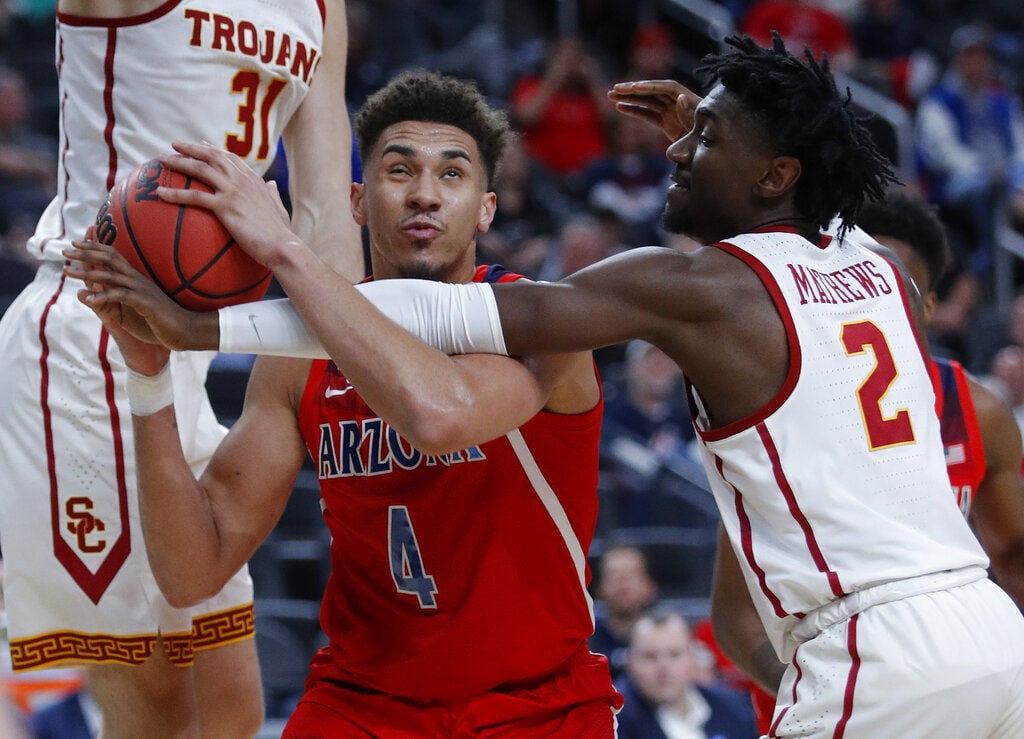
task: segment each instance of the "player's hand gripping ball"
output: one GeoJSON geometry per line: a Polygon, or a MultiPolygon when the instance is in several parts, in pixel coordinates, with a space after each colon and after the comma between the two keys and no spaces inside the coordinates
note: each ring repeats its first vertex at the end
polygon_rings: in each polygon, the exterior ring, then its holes
{"type": "Polygon", "coordinates": [[[259,300],[265,294],[270,282],[270,272],[243,251],[211,211],[203,208],[164,202],[155,193],[157,186],[211,191],[205,183],[164,167],[157,158],[141,164],[115,185],[97,216],[96,237],[98,241],[113,246],[140,272],[148,277],[181,306],[191,310],[207,311],[234,304],[259,300]]]}

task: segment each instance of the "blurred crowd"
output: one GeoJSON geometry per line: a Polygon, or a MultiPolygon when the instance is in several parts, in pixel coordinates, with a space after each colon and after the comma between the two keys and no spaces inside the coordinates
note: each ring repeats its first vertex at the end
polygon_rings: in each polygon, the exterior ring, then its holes
{"type": "MultiPolygon", "coordinates": [[[[498,212],[490,231],[480,237],[479,258],[537,279],[554,280],[628,248],[653,244],[691,250],[696,244],[665,232],[659,223],[670,168],[661,132],[614,111],[605,94],[613,82],[673,77],[699,89],[698,60],[721,40],[696,34],[668,0],[582,0],[578,2],[447,0],[348,0],[350,52],[347,86],[349,111],[355,111],[367,95],[401,70],[421,66],[473,79],[491,100],[505,108],[520,135],[508,151],[497,180],[498,212]]],[[[735,29],[768,44],[776,30],[790,47],[828,55],[833,69],[903,109],[912,123],[912,161],[896,161],[903,183],[933,202],[947,228],[956,262],[937,288],[942,302],[931,327],[935,353],[957,359],[1009,400],[1024,427],[1024,296],[1000,303],[995,287],[999,269],[1009,269],[1014,290],[1024,284],[1019,262],[997,258],[1024,238],[1024,122],[1020,102],[1024,87],[1024,18],[1017,0],[817,0],[723,0],[715,5],[735,29]]],[[[692,453],[693,431],[682,399],[680,371],[653,346],[635,342],[597,352],[607,401],[598,538],[632,527],[672,526],[713,532],[717,520],[692,453]]],[[[35,263],[25,252],[24,243],[56,188],[58,142],[53,0],[0,0],[0,311],[33,276],[35,263]]],[[[618,670],[648,702],[698,706],[700,714],[730,712],[715,693],[708,648],[691,647],[691,625],[656,616],[638,630],[632,627],[655,600],[658,587],[642,573],[630,572],[634,603],[598,626],[618,670]],[[679,677],[666,673],[674,695],[657,697],[659,676],[637,659],[629,670],[622,652],[630,637],[645,641],[641,654],[655,655],[662,647],[686,658],[679,677]]],[[[631,551],[619,552],[619,569],[646,567],[631,551]]],[[[601,603],[614,586],[599,580],[601,603]]]]}

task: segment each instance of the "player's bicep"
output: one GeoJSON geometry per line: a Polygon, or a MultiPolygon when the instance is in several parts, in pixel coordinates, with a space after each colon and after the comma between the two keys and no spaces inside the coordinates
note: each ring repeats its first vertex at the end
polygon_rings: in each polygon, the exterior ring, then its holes
{"type": "Polygon", "coordinates": [[[676,261],[681,255],[666,249],[644,248],[634,250],[587,267],[558,282],[548,283],[520,282],[494,285],[494,289],[506,345],[512,355],[577,352],[617,343],[634,338],[652,336],[669,316],[659,286],[666,278],[665,272],[676,268],[676,261]]]}

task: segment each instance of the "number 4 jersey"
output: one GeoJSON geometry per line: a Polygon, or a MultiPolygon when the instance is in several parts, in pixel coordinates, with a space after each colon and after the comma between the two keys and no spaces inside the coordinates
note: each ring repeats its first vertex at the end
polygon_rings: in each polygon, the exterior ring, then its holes
{"type": "Polygon", "coordinates": [[[173,141],[209,142],[239,155],[262,174],[273,160],[283,128],[306,94],[321,55],[325,12],[322,0],[290,0],[286,4],[268,0],[220,0],[212,4],[198,0],[169,0],[147,14],[121,19],[84,18],[63,13],[58,15],[56,52],[62,120],[57,195],[42,217],[27,249],[36,257],[63,261],[62,251],[72,238],[83,237],[113,184],[140,162],[169,151],[173,141]],[[107,172],[106,189],[96,188],[97,172],[107,172]],[[169,117],[158,111],[183,109],[187,112],[169,117]],[[102,138],[95,136],[97,128],[105,131],[102,138]]]}
{"type": "MultiPolygon", "coordinates": [[[[370,409],[333,363],[314,361],[298,420],[319,477],[325,518],[331,534],[332,571],[320,613],[339,680],[402,697],[456,699],[481,693],[497,685],[542,678],[566,661],[588,653],[586,642],[593,630],[592,603],[586,587],[590,576],[586,558],[596,522],[598,452],[602,402],[583,414],[565,415],[542,412],[506,436],[449,454],[431,456],[420,453],[370,409]]],[[[478,267],[476,281],[506,280],[513,277],[499,268],[478,267]]]]}
{"type": "Polygon", "coordinates": [[[848,240],[842,243],[827,236],[817,245],[790,231],[744,234],[715,246],[741,259],[756,272],[767,289],[786,328],[790,357],[788,374],[777,396],[756,415],[722,428],[709,429],[692,388],[705,465],[727,529],[759,611],[779,654],[787,661],[792,650],[784,638],[803,615],[842,596],[880,584],[988,563],[950,493],[932,386],[898,273],[883,257],[848,240]]]}

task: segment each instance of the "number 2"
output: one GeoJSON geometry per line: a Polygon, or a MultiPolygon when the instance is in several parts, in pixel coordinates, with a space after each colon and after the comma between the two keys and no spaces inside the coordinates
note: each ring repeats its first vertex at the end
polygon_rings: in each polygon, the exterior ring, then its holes
{"type": "MultiPolygon", "coordinates": [[[[243,135],[227,134],[225,148],[229,151],[243,158],[249,155],[253,149],[257,123],[256,117],[257,99],[261,83],[260,75],[253,71],[239,71],[232,80],[231,91],[245,96],[238,109],[238,121],[243,127],[243,135]]],[[[274,78],[268,83],[266,92],[259,107],[259,131],[260,141],[256,156],[256,160],[265,160],[270,152],[269,127],[270,111],[278,96],[286,85],[285,81],[274,78]]]]}
{"type": "Polygon", "coordinates": [[[915,437],[908,410],[904,408],[889,417],[883,415],[881,404],[898,375],[892,353],[884,334],[877,325],[869,321],[861,321],[842,325],[841,339],[848,356],[863,354],[869,347],[875,360],[875,365],[857,390],[857,396],[870,449],[875,450],[915,442],[915,437]]]}
{"type": "Polygon", "coordinates": [[[391,572],[398,592],[417,595],[421,608],[437,608],[435,596],[437,592],[434,578],[425,572],[416,537],[406,506],[389,506],[389,529],[388,534],[391,572]]]}

